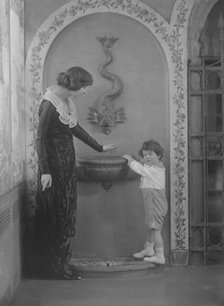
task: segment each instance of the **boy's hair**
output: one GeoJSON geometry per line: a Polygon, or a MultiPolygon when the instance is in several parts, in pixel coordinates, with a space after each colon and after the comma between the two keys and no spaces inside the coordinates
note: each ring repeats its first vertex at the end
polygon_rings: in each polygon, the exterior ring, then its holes
{"type": "Polygon", "coordinates": [[[162,158],[164,154],[164,149],[162,147],[157,141],[153,140],[148,140],[150,141],[145,141],[142,146],[143,147],[139,150],[139,154],[142,158],[143,156],[143,151],[150,150],[155,152],[155,154],[160,158],[158,159],[162,159],[162,158]]]}

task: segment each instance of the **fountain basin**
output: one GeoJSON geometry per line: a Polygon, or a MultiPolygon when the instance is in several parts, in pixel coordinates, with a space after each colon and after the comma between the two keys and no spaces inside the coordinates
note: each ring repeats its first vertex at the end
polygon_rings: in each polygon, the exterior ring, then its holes
{"type": "Polygon", "coordinates": [[[111,258],[106,259],[102,258],[72,258],[70,262],[70,265],[76,270],[74,271],[83,272],[108,272],[137,271],[144,270],[152,268],[154,268],[157,266],[154,264],[148,263],[142,260],[135,260],[131,258],[117,258],[109,259],[111,258]]]}
{"type": "Polygon", "coordinates": [[[137,174],[132,171],[128,166],[127,162],[124,158],[117,156],[98,156],[93,158],[87,159],[79,159],[78,162],[79,166],[78,167],[78,177],[81,182],[87,180],[95,182],[102,182],[100,183],[122,180],[129,180],[137,178],[137,174]]]}

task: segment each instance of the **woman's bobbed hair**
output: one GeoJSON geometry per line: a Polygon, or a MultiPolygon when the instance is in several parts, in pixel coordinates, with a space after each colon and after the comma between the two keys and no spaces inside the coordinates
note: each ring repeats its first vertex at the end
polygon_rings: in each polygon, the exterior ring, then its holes
{"type": "Polygon", "coordinates": [[[57,81],[58,85],[59,85],[67,89],[72,91],[76,91],[84,87],[92,85],[93,81],[92,75],[82,67],[71,67],[73,68],[69,68],[66,72],[62,72],[58,74],[57,81]]]}
{"type": "Polygon", "coordinates": [[[143,156],[143,151],[147,151],[148,150],[156,152],[154,153],[160,158],[158,159],[162,159],[162,158],[164,154],[164,149],[162,147],[157,141],[153,140],[149,140],[149,141],[144,142],[141,149],[139,150],[139,154],[142,158],[143,156]]]}

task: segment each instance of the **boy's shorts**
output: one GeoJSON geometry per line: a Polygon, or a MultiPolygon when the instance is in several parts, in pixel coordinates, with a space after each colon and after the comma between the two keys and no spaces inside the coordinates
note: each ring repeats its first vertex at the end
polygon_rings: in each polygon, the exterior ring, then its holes
{"type": "Polygon", "coordinates": [[[145,216],[145,224],[148,229],[155,229],[162,230],[163,225],[165,216],[166,216],[168,208],[167,200],[165,194],[165,190],[163,189],[142,189],[143,195],[144,204],[145,216]]]}

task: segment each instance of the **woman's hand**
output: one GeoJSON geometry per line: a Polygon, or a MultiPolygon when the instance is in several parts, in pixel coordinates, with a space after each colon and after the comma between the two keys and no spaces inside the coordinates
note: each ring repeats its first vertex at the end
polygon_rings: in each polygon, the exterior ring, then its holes
{"type": "Polygon", "coordinates": [[[113,153],[117,151],[117,146],[113,144],[109,144],[107,145],[103,145],[103,150],[104,152],[108,152],[113,153]]]}
{"type": "Polygon", "coordinates": [[[43,192],[46,188],[50,188],[52,185],[52,178],[51,174],[42,174],[41,177],[42,190],[43,192]]]}

